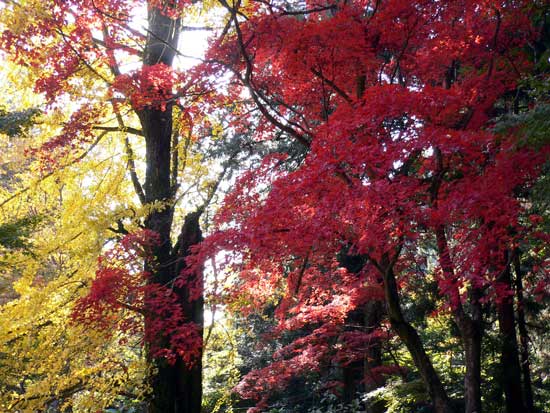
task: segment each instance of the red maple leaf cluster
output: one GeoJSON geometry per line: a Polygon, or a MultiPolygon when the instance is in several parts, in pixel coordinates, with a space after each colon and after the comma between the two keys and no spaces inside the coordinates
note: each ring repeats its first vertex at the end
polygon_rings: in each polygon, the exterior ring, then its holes
{"type": "MultiPolygon", "coordinates": [[[[111,336],[115,336],[120,332],[139,336],[151,347],[150,352],[151,356],[164,358],[170,363],[174,363],[178,357],[191,366],[200,354],[202,339],[200,330],[195,323],[188,321],[179,298],[172,290],[173,286],[162,285],[151,280],[150,273],[143,270],[143,260],[151,258],[153,248],[158,245],[158,236],[150,231],[144,230],[125,236],[119,242],[100,257],[98,261],[98,270],[88,293],[78,301],[73,310],[73,318],[75,322],[91,326],[111,336]]],[[[123,340],[127,339],[127,335],[123,335],[123,340]]]]}

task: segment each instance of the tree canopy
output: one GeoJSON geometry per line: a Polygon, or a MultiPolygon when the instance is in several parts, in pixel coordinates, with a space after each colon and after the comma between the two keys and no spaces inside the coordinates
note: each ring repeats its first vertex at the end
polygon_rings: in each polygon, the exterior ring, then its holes
{"type": "Polygon", "coordinates": [[[550,402],[548,342],[549,261],[548,226],[550,4],[546,0],[488,1],[382,0],[312,1],[6,0],[0,2],[4,94],[0,103],[0,133],[3,149],[0,186],[0,368],[3,373],[0,406],[7,411],[195,413],[220,411],[283,412],[546,412],[550,402]],[[208,45],[202,56],[188,56],[182,51],[197,30],[208,34],[208,45]]]}

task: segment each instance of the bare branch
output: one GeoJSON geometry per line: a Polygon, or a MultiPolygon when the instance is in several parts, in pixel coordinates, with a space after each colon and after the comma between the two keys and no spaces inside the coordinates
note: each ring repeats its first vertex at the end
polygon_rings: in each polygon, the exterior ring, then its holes
{"type": "Polygon", "coordinates": [[[139,181],[136,171],[134,159],[134,153],[130,144],[128,136],[126,134],[124,142],[126,151],[127,161],[127,165],[135,191],[142,205],[146,203],[145,195],[141,184],[139,181]]]}
{"type": "Polygon", "coordinates": [[[110,127],[108,126],[93,126],[92,129],[97,130],[99,130],[109,132],[117,132],[130,133],[134,135],[141,136],[143,137],[144,135],[143,131],[135,128],[129,127],[125,127],[123,128],[115,126],[110,127]]]}

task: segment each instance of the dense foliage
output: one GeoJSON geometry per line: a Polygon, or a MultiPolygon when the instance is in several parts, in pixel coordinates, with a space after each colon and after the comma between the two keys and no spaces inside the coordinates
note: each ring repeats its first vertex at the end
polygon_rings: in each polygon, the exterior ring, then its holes
{"type": "Polygon", "coordinates": [[[550,288],[548,230],[550,4],[544,0],[442,2],[432,0],[270,1],[19,0],[2,2],[0,46],[6,61],[3,78],[9,93],[0,104],[0,130],[3,142],[0,239],[1,258],[0,405],[6,411],[130,411],[199,413],[205,411],[338,412],[545,412],[550,402],[548,338],[550,288]],[[179,34],[200,29],[210,32],[209,49],[188,69],[180,50],[189,39],[179,34]]]}

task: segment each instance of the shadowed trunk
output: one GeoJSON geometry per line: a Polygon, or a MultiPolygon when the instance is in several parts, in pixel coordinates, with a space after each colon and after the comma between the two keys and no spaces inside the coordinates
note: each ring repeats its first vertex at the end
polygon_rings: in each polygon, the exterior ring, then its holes
{"type": "MultiPolygon", "coordinates": [[[[384,385],[386,380],[382,377],[373,375],[370,371],[374,368],[382,365],[382,342],[379,340],[368,345],[363,363],[364,379],[364,392],[370,392],[384,385]]],[[[366,334],[371,333],[380,327],[385,314],[384,306],[382,301],[369,301],[365,306],[364,317],[366,334]]],[[[383,413],[385,406],[379,402],[369,403],[365,406],[366,413],[383,413]]]]}
{"type": "MultiPolygon", "coordinates": [[[[471,318],[467,318],[455,315],[455,321],[459,324],[465,355],[466,370],[464,380],[465,413],[481,413],[481,356],[482,330],[481,323],[477,321],[482,317],[471,318]]],[[[475,303],[474,307],[480,307],[479,303],[475,303]]],[[[473,311],[481,313],[480,308],[473,311]]]]}
{"type": "MultiPolygon", "coordinates": [[[[191,365],[186,364],[179,356],[174,364],[170,364],[163,360],[155,360],[157,373],[151,380],[153,391],[153,399],[149,407],[148,413],[200,413],[202,400],[202,361],[200,357],[191,365]]],[[[191,253],[190,248],[202,241],[202,232],[199,224],[199,220],[202,213],[202,209],[186,215],[173,255],[168,262],[170,267],[162,273],[169,276],[156,278],[159,282],[170,283],[185,269],[185,258],[191,253]]],[[[203,313],[204,301],[202,296],[195,300],[190,300],[188,288],[174,288],[174,292],[179,298],[179,302],[182,306],[187,319],[194,322],[200,330],[201,337],[204,324],[203,313]]],[[[192,275],[186,275],[188,285],[193,285],[202,291],[203,285],[203,272],[197,272],[192,275]]]]}
{"type": "MultiPolygon", "coordinates": [[[[175,412],[188,413],[198,413],[201,411],[202,393],[202,361],[199,357],[192,366],[186,366],[180,358],[174,367],[178,372],[176,386],[177,390],[175,408],[175,412]]],[[[202,233],[199,222],[202,210],[188,214],[185,218],[184,222],[175,251],[175,277],[185,269],[185,258],[191,254],[190,248],[202,241],[202,233]]],[[[204,300],[202,294],[197,300],[191,300],[187,289],[176,288],[175,291],[178,295],[183,306],[185,314],[199,327],[201,337],[204,326],[204,319],[203,315],[204,305],[204,300]]],[[[187,276],[188,283],[194,285],[202,291],[204,286],[203,276],[202,272],[198,272],[187,276]]]]}
{"type": "MultiPolygon", "coordinates": [[[[383,382],[377,383],[375,377],[371,374],[371,370],[382,365],[382,346],[378,339],[376,342],[369,343],[364,355],[363,359],[355,361],[343,367],[342,369],[344,388],[344,400],[348,403],[356,398],[358,394],[371,391],[383,385],[383,382]]],[[[361,331],[368,335],[379,328],[384,313],[383,308],[383,303],[379,301],[369,301],[363,306],[350,313],[346,322],[349,326],[349,331],[361,331]]],[[[365,408],[369,411],[368,407],[365,408]]]]}
{"type": "MultiPolygon", "coordinates": [[[[344,388],[344,401],[349,403],[356,398],[359,393],[368,392],[384,384],[374,382],[374,377],[370,374],[370,370],[382,365],[382,347],[380,341],[376,341],[368,344],[363,358],[342,367],[342,371],[344,388]]],[[[384,314],[383,305],[382,301],[376,301],[372,300],[348,314],[346,322],[348,331],[359,331],[369,334],[379,328],[384,314]]],[[[340,264],[351,273],[359,273],[368,261],[366,256],[342,254],[339,258],[340,264]]],[[[369,410],[368,406],[364,406],[365,409],[369,410]]]]}
{"type": "MultiPolygon", "coordinates": [[[[505,295],[497,304],[497,309],[499,325],[499,330],[501,338],[501,364],[500,378],[505,395],[506,413],[526,412],[522,394],[521,371],[519,363],[518,345],[516,335],[513,295],[505,295]]],[[[506,268],[502,271],[497,280],[507,291],[512,291],[510,266],[507,262],[506,268]]]]}
{"type": "Polygon", "coordinates": [[[521,366],[523,377],[523,385],[526,408],[525,412],[530,413],[534,412],[534,407],[532,387],[530,368],[529,351],[529,339],[525,317],[524,309],[523,286],[523,273],[521,269],[521,265],[519,251],[517,251],[514,256],[514,266],[516,277],[515,285],[516,287],[517,307],[518,329],[520,338],[521,350],[520,354],[521,358],[521,366]]]}
{"type": "MultiPolygon", "coordinates": [[[[455,284],[450,296],[453,317],[459,329],[465,354],[465,364],[466,370],[464,380],[465,413],[481,413],[482,409],[481,398],[481,362],[482,332],[482,308],[479,300],[481,295],[478,289],[471,287],[469,296],[471,309],[471,315],[468,315],[464,310],[458,289],[455,284]]],[[[445,230],[443,226],[439,226],[435,231],[440,265],[446,279],[455,282],[456,278],[450,256],[445,230]]]]}
{"type": "Polygon", "coordinates": [[[436,413],[454,413],[455,411],[439,377],[433,366],[433,365],[424,348],[423,344],[415,328],[410,325],[406,320],[402,312],[396,279],[393,270],[393,266],[385,256],[383,260],[379,265],[383,278],[387,312],[393,329],[406,346],[413,359],[414,363],[420,374],[423,382],[431,398],[436,413]]]}
{"type": "MultiPolygon", "coordinates": [[[[342,366],[343,396],[345,402],[349,403],[357,397],[359,393],[364,392],[364,380],[365,368],[363,360],[356,360],[348,364],[342,366]]],[[[364,329],[365,325],[364,312],[364,308],[358,308],[348,314],[346,321],[346,330],[351,331],[360,331],[364,329]]]]}
{"type": "MultiPolygon", "coordinates": [[[[376,382],[376,378],[371,374],[371,370],[382,365],[382,345],[378,339],[376,342],[369,343],[366,349],[363,358],[342,367],[342,376],[344,387],[344,402],[349,403],[356,398],[358,394],[371,391],[385,384],[376,382]]],[[[368,335],[380,327],[380,323],[384,315],[384,309],[382,301],[371,300],[350,313],[346,321],[348,331],[361,331],[368,335]]],[[[343,254],[339,259],[341,265],[351,273],[359,273],[368,261],[366,257],[358,255],[351,255],[343,254]]],[[[362,406],[369,413],[374,412],[375,408],[370,406],[362,406]]]]}
{"type": "MultiPolygon", "coordinates": [[[[448,298],[450,302],[454,321],[459,328],[465,355],[466,370],[464,381],[465,413],[481,413],[482,409],[481,398],[481,349],[483,336],[482,331],[482,310],[479,300],[481,295],[476,286],[471,286],[469,292],[469,303],[471,307],[471,315],[467,314],[463,307],[462,300],[457,284],[458,278],[451,257],[446,233],[445,226],[440,224],[434,228],[436,240],[439,263],[445,279],[450,287],[448,298]]],[[[437,209],[439,189],[446,171],[444,167],[442,151],[436,147],[434,151],[436,167],[430,190],[432,206],[437,209]]],[[[447,78],[446,88],[450,87],[452,76],[447,78]]],[[[454,67],[454,62],[450,70],[454,67]]]]}
{"type": "MultiPolygon", "coordinates": [[[[144,134],[146,146],[146,172],[144,190],[146,204],[161,203],[162,207],[154,209],[146,219],[145,226],[159,235],[161,244],[155,249],[153,259],[145,264],[145,268],[152,273],[150,282],[170,286],[184,267],[186,258],[189,254],[189,248],[203,240],[198,221],[203,210],[187,215],[176,246],[172,248],[171,237],[174,209],[174,189],[171,180],[173,164],[171,163],[173,122],[172,104],[168,103],[165,108],[153,106],[137,110],[144,134]]],[[[186,365],[179,356],[173,365],[162,359],[149,360],[156,370],[150,378],[152,397],[148,407],[148,413],[200,413],[202,394],[202,363],[200,357],[193,366],[186,365]]],[[[180,19],[171,19],[157,8],[149,7],[148,22],[148,34],[144,57],[144,66],[151,66],[161,63],[171,67],[176,53],[181,23],[180,19]]],[[[203,324],[203,298],[190,302],[188,291],[184,288],[174,290],[188,320],[194,321],[202,332],[203,324]]],[[[202,273],[197,273],[195,282],[202,287],[202,273]]]]}

